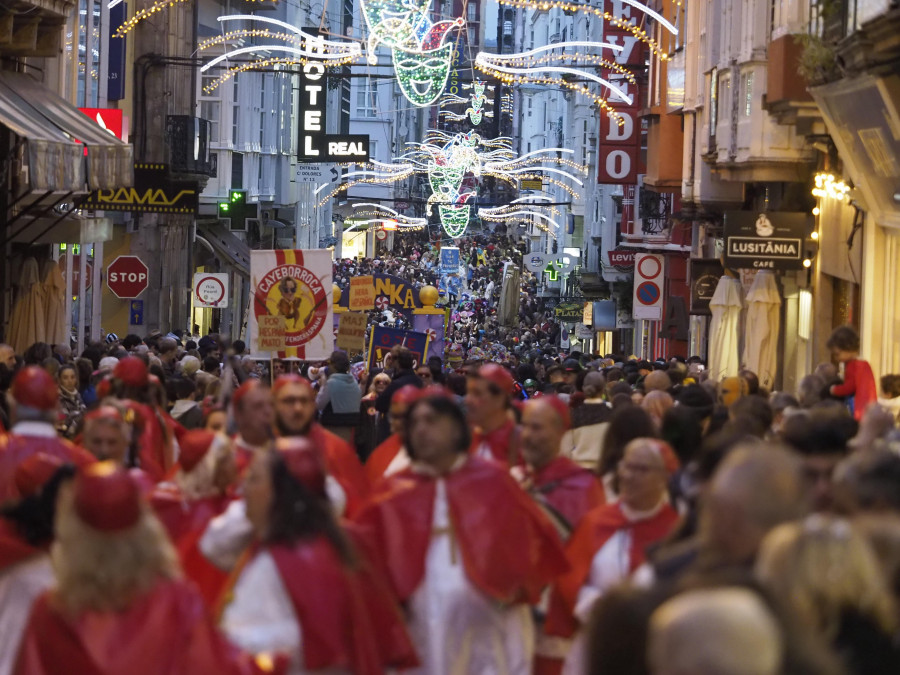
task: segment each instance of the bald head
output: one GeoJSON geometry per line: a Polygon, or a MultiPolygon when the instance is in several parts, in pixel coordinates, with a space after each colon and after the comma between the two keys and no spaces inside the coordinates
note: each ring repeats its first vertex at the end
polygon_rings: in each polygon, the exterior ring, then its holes
{"type": "Polygon", "coordinates": [[[529,400],[525,405],[522,418],[521,449],[524,458],[527,464],[536,469],[542,468],[559,455],[562,438],[568,426],[556,406],[543,398],[529,400]]]}
{"type": "Polygon", "coordinates": [[[707,493],[701,517],[701,535],[705,551],[721,562],[736,564],[748,563],[755,555],[764,536],[777,525],[802,517],[808,510],[799,462],[789,451],[777,446],[758,444],[745,444],[737,447],[727,456],[714,476],[707,493]]]}
{"type": "Polygon", "coordinates": [[[723,588],[689,592],[678,596],[662,605],[652,616],[651,621],[648,651],[652,674],[657,675],[775,675],[781,672],[784,649],[783,638],[777,621],[758,596],[746,589],[734,588],[723,588]]]}
{"type": "Polygon", "coordinates": [[[6,365],[11,371],[15,366],[16,362],[14,349],[8,344],[0,343],[0,363],[6,365]]]}

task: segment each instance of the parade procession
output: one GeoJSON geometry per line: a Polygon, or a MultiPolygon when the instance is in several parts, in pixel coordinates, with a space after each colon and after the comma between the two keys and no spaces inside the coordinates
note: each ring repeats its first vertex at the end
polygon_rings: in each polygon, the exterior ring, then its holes
{"type": "Polygon", "coordinates": [[[0,675],[900,675],[900,41],[900,4],[889,0],[0,0],[0,675]]]}

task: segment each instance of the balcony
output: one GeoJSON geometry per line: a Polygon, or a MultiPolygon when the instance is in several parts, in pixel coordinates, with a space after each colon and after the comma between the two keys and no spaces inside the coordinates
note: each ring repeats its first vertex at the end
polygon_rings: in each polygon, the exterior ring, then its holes
{"type": "Polygon", "coordinates": [[[800,134],[812,133],[813,124],[821,121],[821,115],[808,90],[808,83],[805,77],[800,73],[801,61],[804,49],[799,37],[794,35],[785,35],[769,43],[768,47],[767,80],[766,97],[764,107],[780,124],[797,126],[800,134]]]}
{"type": "Polygon", "coordinates": [[[209,141],[210,135],[210,121],[184,115],[169,115],[167,119],[168,160],[170,171],[174,174],[209,177],[217,177],[217,155],[210,153],[209,141]]]}
{"type": "Polygon", "coordinates": [[[55,57],[60,54],[62,30],[68,16],[77,4],[72,0],[6,0],[0,8],[0,56],[23,57],[55,57]]]}

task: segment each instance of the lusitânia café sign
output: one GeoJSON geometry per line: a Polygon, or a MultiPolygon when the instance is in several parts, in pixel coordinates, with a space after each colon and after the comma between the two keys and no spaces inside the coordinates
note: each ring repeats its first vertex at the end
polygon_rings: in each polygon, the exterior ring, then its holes
{"type": "Polygon", "coordinates": [[[725,238],[725,266],[732,269],[778,269],[783,270],[802,269],[804,256],[804,243],[807,237],[808,217],[804,212],[765,212],[731,211],[725,214],[724,232],[725,238]]]}

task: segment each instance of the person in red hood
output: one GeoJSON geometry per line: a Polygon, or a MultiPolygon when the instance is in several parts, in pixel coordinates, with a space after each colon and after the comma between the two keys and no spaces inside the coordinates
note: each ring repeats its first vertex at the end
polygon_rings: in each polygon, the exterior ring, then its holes
{"type": "Polygon", "coordinates": [[[179,459],[171,481],[160,483],[149,496],[151,507],[166,529],[178,553],[186,577],[196,584],[210,608],[214,607],[227,580],[227,574],[214,566],[203,556],[199,548],[199,541],[209,522],[224,511],[232,500],[230,489],[238,476],[232,445],[227,437],[199,429],[187,431],[181,438],[179,459]]]}
{"type": "Polygon", "coordinates": [[[520,431],[511,412],[511,398],[516,386],[516,381],[507,369],[495,363],[487,363],[468,376],[465,400],[467,415],[474,428],[471,452],[479,457],[492,460],[506,467],[515,466],[521,463],[520,444],[520,431]]]}
{"type": "Polygon", "coordinates": [[[74,467],[58,458],[39,453],[29,457],[17,467],[15,479],[22,497],[20,501],[0,511],[0,674],[11,674],[32,606],[37,597],[53,584],[53,572],[49,550],[53,535],[56,498],[61,485],[74,476],[74,467]]]}
{"type": "Polygon", "coordinates": [[[322,455],[327,471],[340,485],[344,492],[346,514],[351,517],[358,512],[368,495],[369,487],[364,470],[355,452],[349,443],[325,429],[315,421],[316,412],[315,393],[309,381],[295,373],[278,377],[273,387],[276,425],[279,437],[307,437],[322,455]]]}
{"type": "Polygon", "coordinates": [[[130,356],[120,360],[114,367],[110,393],[125,400],[125,404],[134,417],[135,428],[139,431],[137,465],[155,481],[162,480],[175,463],[176,447],[175,432],[178,426],[165,411],[155,405],[153,400],[154,392],[147,366],[139,357],[130,356]]]}
{"type": "Polygon", "coordinates": [[[10,432],[0,437],[0,504],[21,497],[15,479],[16,468],[29,457],[40,453],[82,466],[96,461],[88,452],[57,435],[56,424],[59,412],[58,385],[50,374],[38,366],[28,366],[19,371],[14,378],[10,391],[13,402],[11,413],[13,423],[10,432]]]}
{"type": "Polygon", "coordinates": [[[383,478],[394,474],[408,467],[410,462],[405,446],[406,440],[406,431],[405,427],[406,415],[411,404],[422,393],[422,389],[411,385],[406,385],[395,391],[391,399],[389,413],[389,420],[391,435],[383,442],[376,447],[366,461],[365,468],[370,485],[374,486],[383,478]]]}
{"type": "Polygon", "coordinates": [[[448,675],[455,673],[530,674],[533,657],[533,623],[530,605],[537,602],[545,586],[567,569],[561,543],[551,523],[502,467],[492,461],[469,456],[470,434],[462,409],[449,396],[427,392],[413,403],[408,414],[408,449],[412,462],[411,467],[385,480],[357,520],[375,557],[383,566],[396,595],[406,608],[410,632],[423,666],[408,672],[420,675],[448,675]]]}
{"type": "MultiPolygon", "coordinates": [[[[162,528],[141,496],[139,486],[127,473],[108,461],[86,467],[76,478],[73,488],[60,491],[54,555],[57,586],[37,599],[27,625],[14,671],[18,675],[123,675],[185,675],[199,673],[250,674],[272,670],[273,662],[255,661],[228,643],[216,630],[194,586],[180,579],[177,557],[162,528]]],[[[275,670],[283,673],[285,662],[276,660],[275,670]]]]}
{"type": "Polygon", "coordinates": [[[387,668],[417,665],[416,655],[404,627],[402,617],[383,579],[379,580],[338,523],[328,499],[324,462],[309,438],[278,438],[272,451],[257,454],[244,481],[247,517],[253,525],[254,542],[232,577],[235,581],[221,616],[221,627],[233,642],[252,653],[288,653],[292,673],[310,673],[325,670],[331,675],[381,675],[387,668]]]}
{"type": "Polygon", "coordinates": [[[585,622],[597,600],[613,586],[625,580],[645,562],[647,547],[668,535],[678,521],[678,515],[669,503],[667,484],[670,476],[678,467],[678,462],[671,448],[664,442],[650,438],[638,438],[628,444],[618,468],[620,490],[618,501],[596,507],[585,515],[569,540],[566,553],[572,570],[558,579],[553,591],[545,629],[548,634],[564,637],[577,636],[561,671],[566,675],[579,675],[586,672],[586,646],[578,628],[585,622]]]}
{"type": "Polygon", "coordinates": [[[260,451],[267,450],[274,435],[275,413],[271,390],[258,379],[249,379],[235,390],[231,401],[232,417],[237,429],[234,441],[238,471],[241,476],[246,472],[254,456],[260,451]]]}
{"type": "MultiPolygon", "coordinates": [[[[561,537],[566,540],[590,510],[604,503],[603,491],[596,474],[580,466],[568,458],[560,455],[561,441],[571,422],[569,406],[557,396],[545,396],[525,403],[523,412],[521,445],[525,468],[513,467],[514,475],[518,474],[521,484],[553,521],[561,537]]],[[[554,675],[560,672],[570,644],[568,639],[545,635],[542,625],[537,637],[535,675],[554,675]]]]}

